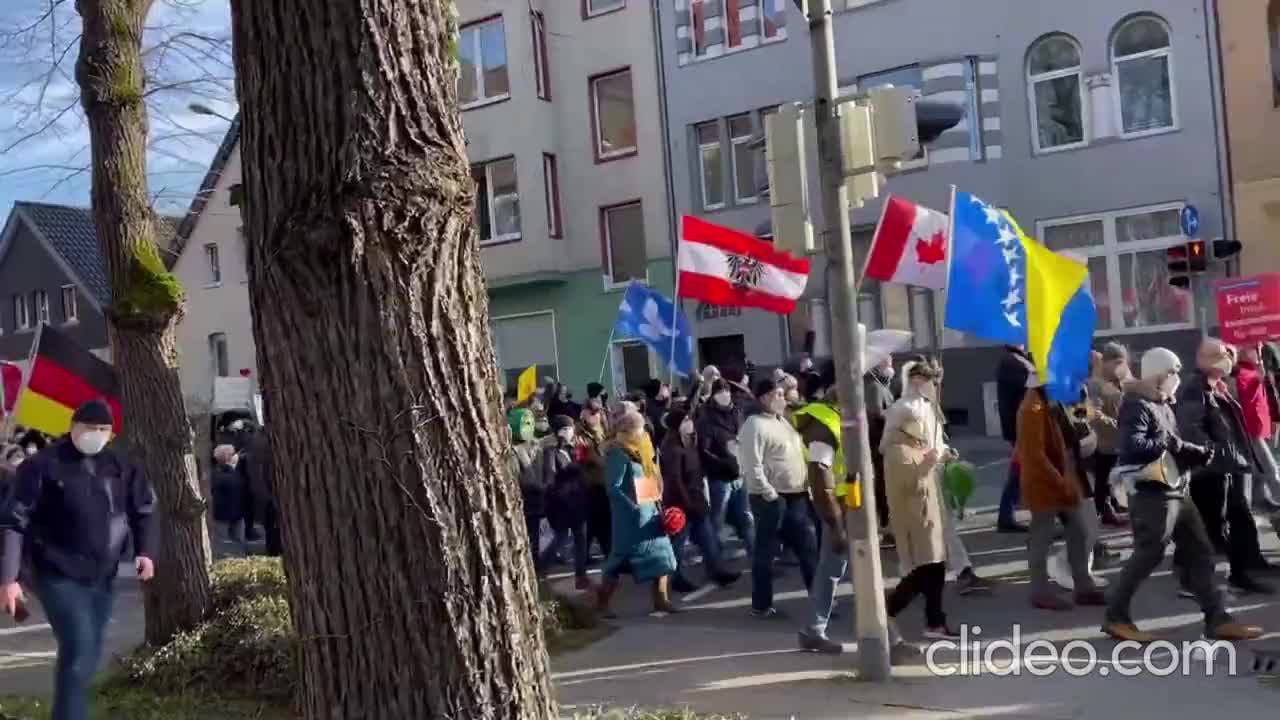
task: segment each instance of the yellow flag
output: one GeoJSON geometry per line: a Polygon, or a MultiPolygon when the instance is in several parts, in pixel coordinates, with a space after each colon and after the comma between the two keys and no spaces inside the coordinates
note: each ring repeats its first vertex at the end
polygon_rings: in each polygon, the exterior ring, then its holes
{"type": "Polygon", "coordinates": [[[537,387],[537,377],[536,366],[531,366],[518,376],[517,393],[517,403],[523,403],[532,398],[536,391],[537,387]]]}

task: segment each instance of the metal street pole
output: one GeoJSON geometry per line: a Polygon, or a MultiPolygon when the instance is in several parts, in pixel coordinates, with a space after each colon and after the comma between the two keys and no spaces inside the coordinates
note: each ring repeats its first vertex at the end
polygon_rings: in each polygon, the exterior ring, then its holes
{"type": "Polygon", "coordinates": [[[863,385],[865,337],[857,331],[858,320],[852,234],[849,222],[850,202],[842,165],[843,140],[839,123],[838,82],[831,0],[809,0],[808,8],[816,92],[815,114],[821,182],[821,202],[825,225],[824,244],[836,276],[828,285],[828,303],[832,328],[832,348],[842,420],[842,443],[848,468],[861,488],[861,505],[844,513],[850,551],[850,573],[854,584],[856,603],[855,637],[858,643],[858,670],[860,679],[882,682],[890,677],[890,652],[877,522],[875,492],[863,385]]]}

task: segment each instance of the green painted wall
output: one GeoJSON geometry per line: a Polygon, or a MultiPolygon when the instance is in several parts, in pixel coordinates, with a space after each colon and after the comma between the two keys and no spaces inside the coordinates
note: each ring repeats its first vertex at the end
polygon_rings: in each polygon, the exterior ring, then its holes
{"type": "MultiPolygon", "coordinates": [[[[489,292],[489,314],[495,318],[549,310],[554,311],[559,369],[559,380],[569,386],[577,400],[584,398],[587,384],[598,379],[623,290],[604,292],[600,269],[565,273],[567,283],[551,285],[547,284],[494,289],[489,292]]],[[[672,263],[669,258],[650,262],[648,268],[650,285],[670,297],[673,285],[672,263]]],[[[606,371],[605,385],[609,384],[606,371]]]]}

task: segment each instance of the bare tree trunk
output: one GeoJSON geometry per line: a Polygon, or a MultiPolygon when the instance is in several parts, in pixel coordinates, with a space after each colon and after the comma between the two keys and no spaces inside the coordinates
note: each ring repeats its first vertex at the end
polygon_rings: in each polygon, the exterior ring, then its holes
{"type": "Polygon", "coordinates": [[[142,29],[152,0],[78,0],[77,7],[84,24],[76,73],[91,137],[93,213],[100,249],[105,259],[113,298],[108,314],[111,323],[112,361],[121,380],[125,430],[133,460],[139,464],[159,495],[160,516],[156,577],[146,592],[146,636],[149,643],[158,644],[204,620],[210,604],[209,575],[211,548],[204,519],[205,507],[193,451],[193,439],[180,387],[175,329],[182,313],[183,293],[175,278],[165,270],[156,247],[156,225],[148,200],[146,173],[147,124],[141,51],[142,29]]]}
{"type": "Polygon", "coordinates": [[[303,708],[306,719],[501,718],[536,720],[556,717],[520,495],[504,461],[509,437],[500,413],[498,380],[488,321],[487,298],[472,221],[474,193],[457,104],[452,22],[447,0],[352,0],[341,2],[232,0],[233,32],[243,127],[242,145],[252,305],[283,531],[291,606],[302,644],[303,708]]]}

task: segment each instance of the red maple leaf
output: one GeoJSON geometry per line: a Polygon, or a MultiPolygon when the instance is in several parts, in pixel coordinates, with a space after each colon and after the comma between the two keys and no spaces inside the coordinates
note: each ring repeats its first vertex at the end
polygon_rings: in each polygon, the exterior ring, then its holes
{"type": "Polygon", "coordinates": [[[945,261],[946,254],[946,240],[943,231],[936,231],[928,240],[918,239],[916,243],[916,251],[918,262],[925,265],[930,265],[945,261]]]}

